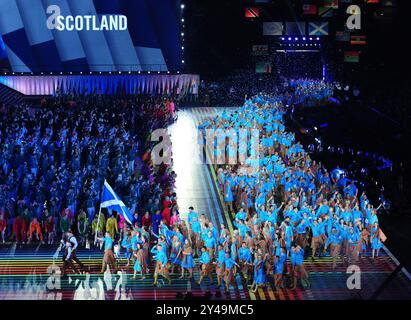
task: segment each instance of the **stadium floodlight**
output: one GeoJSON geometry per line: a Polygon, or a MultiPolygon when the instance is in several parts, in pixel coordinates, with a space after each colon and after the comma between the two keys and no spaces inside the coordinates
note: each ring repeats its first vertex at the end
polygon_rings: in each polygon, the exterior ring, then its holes
{"type": "Polygon", "coordinates": [[[291,41],[291,37],[288,37],[288,40],[291,41]]]}
{"type": "Polygon", "coordinates": [[[285,40],[285,38],[283,37],[281,37],[281,40],[285,40]]]}
{"type": "Polygon", "coordinates": [[[319,36],[318,38],[317,36],[316,40],[320,40],[319,36]]]}
{"type": "Polygon", "coordinates": [[[306,37],[301,38],[305,41],[306,39],[306,37]]]}
{"type": "Polygon", "coordinates": [[[185,5],[183,4],[181,4],[181,9],[184,9],[185,7],[185,5]]]}
{"type": "Polygon", "coordinates": [[[295,40],[298,41],[298,37],[295,37],[295,40]]]}
{"type": "Polygon", "coordinates": [[[314,39],[311,37],[308,39],[311,41],[314,39]]]}

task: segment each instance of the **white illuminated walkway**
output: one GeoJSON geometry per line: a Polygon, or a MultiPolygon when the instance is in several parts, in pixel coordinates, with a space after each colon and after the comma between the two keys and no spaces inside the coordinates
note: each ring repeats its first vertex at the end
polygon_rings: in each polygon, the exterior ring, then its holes
{"type": "Polygon", "coordinates": [[[222,112],[222,109],[210,108],[189,108],[178,111],[178,120],[168,128],[171,136],[173,157],[173,168],[177,175],[175,187],[176,186],[177,200],[180,210],[180,218],[186,219],[189,207],[193,206],[198,213],[204,213],[211,218],[212,222],[218,225],[223,223],[221,210],[218,201],[218,196],[213,185],[212,178],[206,164],[202,163],[201,158],[202,151],[197,141],[198,138],[197,129],[198,124],[204,119],[208,117],[212,117],[217,113],[222,112]]]}

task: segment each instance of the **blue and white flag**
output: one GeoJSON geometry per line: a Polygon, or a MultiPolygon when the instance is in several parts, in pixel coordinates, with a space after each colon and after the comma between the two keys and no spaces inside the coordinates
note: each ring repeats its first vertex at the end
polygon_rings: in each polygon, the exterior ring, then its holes
{"type": "Polygon", "coordinates": [[[109,184],[105,180],[102,194],[101,207],[102,208],[106,208],[110,210],[113,210],[117,212],[123,216],[128,223],[132,225],[134,221],[134,217],[133,216],[127,208],[124,203],[118,196],[109,184]]]}
{"type": "Polygon", "coordinates": [[[309,22],[308,27],[309,35],[319,36],[328,35],[328,22],[309,22]]]}

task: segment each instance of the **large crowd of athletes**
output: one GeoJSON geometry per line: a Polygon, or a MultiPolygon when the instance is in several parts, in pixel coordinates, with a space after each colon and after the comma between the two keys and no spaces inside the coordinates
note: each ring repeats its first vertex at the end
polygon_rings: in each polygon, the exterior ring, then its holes
{"type": "MultiPolygon", "coordinates": [[[[285,94],[264,95],[259,94],[247,99],[241,108],[204,122],[199,129],[257,129],[260,133],[260,153],[235,166],[216,165],[218,185],[227,209],[234,219],[228,225],[215,226],[203,213],[189,207],[187,220],[180,219],[177,197],[173,190],[175,176],[171,165],[155,166],[151,161],[149,133],[156,128],[165,127],[174,119],[174,102],[164,99],[126,99],[90,101],[84,98],[69,102],[63,107],[60,101],[37,110],[22,106],[16,110],[3,106],[0,113],[3,126],[0,133],[0,229],[3,241],[12,240],[20,243],[39,241],[51,244],[62,235],[65,248],[63,274],[71,268],[78,272],[73,260],[77,246],[99,245],[104,251],[101,273],[105,271],[107,265],[113,270],[128,268],[135,275],[144,278],[153,271],[155,286],[160,275],[171,283],[170,273],[178,273],[181,278],[194,276],[194,268],[200,269],[199,285],[206,276],[228,289],[236,274],[241,274],[253,292],[273,279],[275,288],[310,286],[308,274],[304,268],[304,259],[316,259],[324,255],[331,255],[334,269],[340,262],[349,263],[358,261],[370,249],[373,258],[377,257],[382,244],[377,215],[378,208],[374,208],[364,192],[360,193],[354,182],[338,172],[328,172],[323,165],[311,159],[292,133],[286,132],[283,117],[286,105],[291,97],[289,92],[285,94]],[[133,226],[127,223],[122,215],[105,209],[97,214],[100,192],[104,179],[108,180],[134,214],[133,226]]],[[[322,81],[298,80],[290,85],[297,86],[299,94],[317,95],[322,99],[330,93],[322,81]]],[[[85,269],[80,262],[80,272],[85,269]]]]}

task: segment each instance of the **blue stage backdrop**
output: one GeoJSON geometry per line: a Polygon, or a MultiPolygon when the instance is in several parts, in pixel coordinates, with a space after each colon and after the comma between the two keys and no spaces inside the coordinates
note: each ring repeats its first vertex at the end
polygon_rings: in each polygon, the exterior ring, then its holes
{"type": "Polygon", "coordinates": [[[135,71],[180,71],[182,58],[181,23],[182,16],[181,0],[0,0],[0,68],[16,72],[44,72],[135,71]]]}

